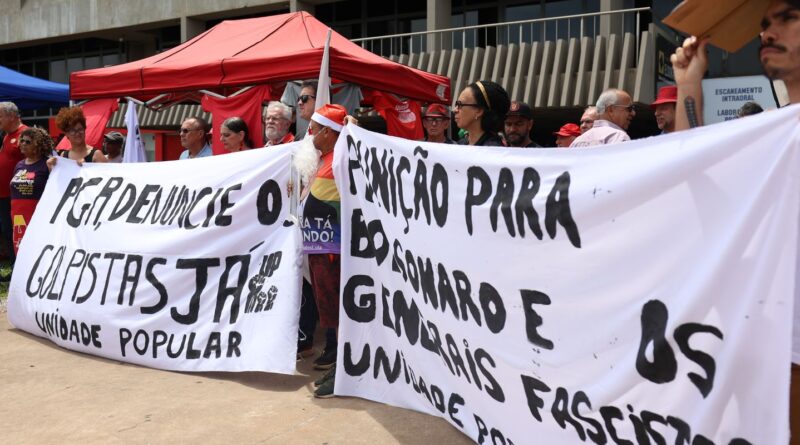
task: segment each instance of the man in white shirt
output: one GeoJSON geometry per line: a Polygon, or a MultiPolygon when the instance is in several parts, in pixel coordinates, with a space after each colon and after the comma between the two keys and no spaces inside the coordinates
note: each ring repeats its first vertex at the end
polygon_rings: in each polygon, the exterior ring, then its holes
{"type": "Polygon", "coordinates": [[[570,147],[581,147],[619,143],[630,140],[626,131],[636,113],[630,96],[627,92],[617,89],[608,89],[601,94],[596,105],[598,118],[593,122],[593,127],[574,140],[570,147]]]}

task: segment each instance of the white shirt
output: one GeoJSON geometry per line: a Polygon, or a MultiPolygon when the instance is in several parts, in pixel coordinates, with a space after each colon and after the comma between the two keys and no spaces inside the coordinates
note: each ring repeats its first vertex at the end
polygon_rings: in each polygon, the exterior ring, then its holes
{"type": "Polygon", "coordinates": [[[615,124],[606,120],[599,119],[594,121],[593,127],[585,133],[580,136],[573,141],[570,147],[583,147],[601,145],[613,144],[630,140],[630,138],[624,130],[615,124]]]}

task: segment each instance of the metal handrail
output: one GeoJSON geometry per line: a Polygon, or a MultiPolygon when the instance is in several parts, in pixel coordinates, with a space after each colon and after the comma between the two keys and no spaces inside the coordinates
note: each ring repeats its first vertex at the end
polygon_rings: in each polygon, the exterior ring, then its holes
{"type": "Polygon", "coordinates": [[[358,43],[384,39],[408,37],[427,35],[439,33],[465,31],[503,26],[507,26],[533,24],[557,20],[590,18],[606,15],[622,14],[632,12],[641,12],[650,11],[650,7],[642,7],[638,8],[633,8],[610,11],[600,11],[600,12],[541,18],[481,25],[474,25],[462,27],[430,30],[370,37],[350,39],[353,42],[358,43]]]}
{"type": "MultiPolygon", "coordinates": [[[[406,54],[484,46],[495,44],[518,42],[533,42],[539,40],[558,39],[565,29],[568,37],[583,37],[601,35],[602,31],[612,34],[617,34],[616,24],[613,29],[598,29],[598,24],[603,27],[602,20],[607,17],[620,19],[621,30],[622,35],[633,25],[638,31],[641,24],[641,14],[650,12],[652,8],[642,7],[616,10],[558,16],[498,23],[430,30],[352,39],[363,48],[385,57],[406,54]]],[[[635,56],[638,61],[640,43],[637,30],[635,40],[635,56]]]]}

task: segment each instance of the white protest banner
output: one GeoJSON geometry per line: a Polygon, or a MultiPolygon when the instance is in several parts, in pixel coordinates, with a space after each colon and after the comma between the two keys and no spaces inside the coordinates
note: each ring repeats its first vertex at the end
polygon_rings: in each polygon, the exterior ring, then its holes
{"type": "Polygon", "coordinates": [[[335,394],[357,396],[440,416],[479,443],[787,444],[791,329],[800,195],[798,173],[798,106],[732,122],[613,146],[578,149],[531,150],[434,144],[397,139],[348,126],[337,141],[334,171],[342,198],[342,292],[335,394]]]}
{"type": "Polygon", "coordinates": [[[77,351],[162,369],[190,371],[258,371],[294,373],[299,303],[299,228],[290,222],[286,186],[289,178],[291,145],[183,161],[148,163],[79,165],[67,159],[59,159],[22,243],[9,292],[8,313],[10,322],[16,327],[77,351]]]}

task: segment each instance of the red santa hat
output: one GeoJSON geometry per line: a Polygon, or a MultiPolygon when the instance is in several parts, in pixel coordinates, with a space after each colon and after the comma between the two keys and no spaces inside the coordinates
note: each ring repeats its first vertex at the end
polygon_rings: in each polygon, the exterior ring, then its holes
{"type": "Polygon", "coordinates": [[[315,111],[311,118],[311,120],[319,124],[330,128],[337,132],[341,132],[344,126],[344,121],[348,111],[343,106],[336,104],[326,104],[315,111]]]}

